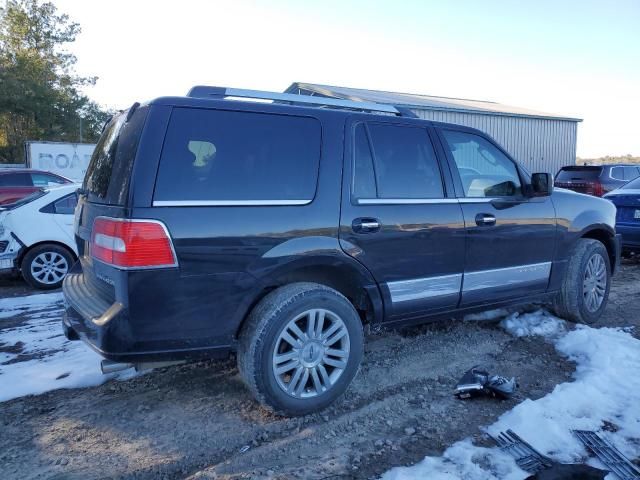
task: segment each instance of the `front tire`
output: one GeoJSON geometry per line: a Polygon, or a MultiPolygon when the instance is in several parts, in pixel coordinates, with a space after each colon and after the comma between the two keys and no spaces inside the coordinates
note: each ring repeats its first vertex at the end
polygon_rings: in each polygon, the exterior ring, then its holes
{"type": "Polygon", "coordinates": [[[279,414],[290,415],[303,415],[321,410],[336,400],[347,388],[358,370],[363,354],[363,332],[360,318],[352,304],[340,293],[323,285],[312,283],[294,283],[280,288],[270,293],[254,308],[242,329],[238,349],[238,367],[241,375],[254,396],[264,406],[279,414]]]}
{"type": "Polygon", "coordinates": [[[557,315],[571,321],[578,323],[592,324],[600,318],[607,305],[611,281],[611,268],[608,253],[605,247],[601,242],[591,239],[579,239],[576,244],[565,274],[560,291],[554,300],[554,310],[557,315]]]}
{"type": "Polygon", "coordinates": [[[63,247],[53,244],[42,244],[33,248],[26,253],[21,263],[21,269],[22,275],[26,282],[34,288],[47,290],[59,288],[66,274],[70,269],[73,263],[74,259],[71,253],[63,247]]]}

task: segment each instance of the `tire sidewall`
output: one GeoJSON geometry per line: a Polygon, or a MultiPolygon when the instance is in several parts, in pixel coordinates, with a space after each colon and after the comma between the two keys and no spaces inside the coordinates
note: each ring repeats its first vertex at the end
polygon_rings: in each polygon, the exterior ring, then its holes
{"type": "Polygon", "coordinates": [[[607,305],[611,283],[611,269],[609,257],[606,248],[599,242],[595,242],[588,247],[580,260],[580,274],[576,280],[577,302],[580,312],[580,316],[584,323],[590,324],[596,322],[601,316],[607,305]],[[604,259],[607,279],[604,297],[601,305],[595,312],[591,312],[586,306],[584,299],[583,288],[584,277],[587,265],[594,254],[599,254],[604,259]]]}
{"type": "Polygon", "coordinates": [[[45,244],[36,247],[27,252],[21,263],[21,272],[26,282],[33,287],[38,289],[47,290],[55,289],[60,287],[62,283],[62,280],[53,284],[45,284],[36,279],[31,273],[31,265],[35,258],[39,255],[46,252],[54,252],[64,257],[67,262],[68,268],[67,272],[71,270],[74,262],[73,256],[63,247],[51,244],[45,244]]]}
{"type": "Polygon", "coordinates": [[[264,342],[256,349],[255,362],[256,381],[259,389],[263,391],[266,397],[274,401],[268,402],[279,406],[278,410],[294,414],[303,414],[323,409],[337,399],[347,388],[358,370],[363,353],[363,334],[361,320],[353,307],[346,299],[326,290],[316,290],[308,293],[298,300],[287,305],[276,313],[267,324],[264,333],[264,342]],[[349,334],[350,350],[347,366],[338,380],[331,389],[315,397],[300,399],[292,397],[283,391],[277,382],[272,367],[272,356],[278,337],[289,321],[307,310],[318,308],[329,310],[339,316],[343,321],[349,334]]]}

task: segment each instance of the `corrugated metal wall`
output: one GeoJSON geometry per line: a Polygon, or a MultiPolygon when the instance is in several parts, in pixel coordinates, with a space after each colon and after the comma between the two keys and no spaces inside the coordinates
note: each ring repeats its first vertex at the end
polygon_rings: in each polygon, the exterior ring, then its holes
{"type": "Polygon", "coordinates": [[[576,155],[577,123],[572,121],[469,113],[420,109],[411,109],[422,119],[463,125],[478,129],[490,135],[517,160],[531,172],[547,172],[555,175],[562,166],[575,164],[576,155]]]}

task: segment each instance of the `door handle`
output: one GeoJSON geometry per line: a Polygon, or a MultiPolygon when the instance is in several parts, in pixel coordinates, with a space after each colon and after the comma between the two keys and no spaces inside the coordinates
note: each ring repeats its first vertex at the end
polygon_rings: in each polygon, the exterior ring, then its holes
{"type": "Polygon", "coordinates": [[[490,214],[478,213],[475,218],[476,225],[481,226],[492,226],[496,224],[496,219],[494,215],[490,214]]]}
{"type": "Polygon", "coordinates": [[[380,228],[380,224],[378,220],[374,218],[358,218],[352,221],[352,230],[356,233],[372,233],[378,231],[380,228]]]}

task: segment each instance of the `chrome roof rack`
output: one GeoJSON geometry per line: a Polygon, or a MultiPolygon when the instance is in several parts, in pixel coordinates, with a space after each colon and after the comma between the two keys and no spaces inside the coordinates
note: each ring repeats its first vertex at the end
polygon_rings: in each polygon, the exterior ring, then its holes
{"type": "Polygon", "coordinates": [[[375,112],[397,115],[401,115],[400,111],[395,107],[390,105],[370,102],[363,102],[314,96],[241,89],[210,86],[193,86],[187,94],[188,97],[207,98],[242,98],[262,100],[272,100],[276,102],[285,102],[293,104],[312,105],[323,107],[332,107],[343,108],[360,111],[375,112]]]}

